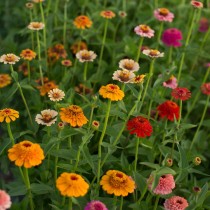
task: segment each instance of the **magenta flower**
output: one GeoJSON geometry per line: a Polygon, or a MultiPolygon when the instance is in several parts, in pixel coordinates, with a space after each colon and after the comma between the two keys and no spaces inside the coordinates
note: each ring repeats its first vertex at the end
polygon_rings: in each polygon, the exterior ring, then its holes
{"type": "Polygon", "coordinates": [[[209,26],[209,22],[207,18],[203,17],[202,17],[199,22],[199,30],[198,28],[199,32],[200,32],[204,33],[208,31],[209,26]]]}
{"type": "Polygon", "coordinates": [[[166,80],[168,81],[163,82],[163,86],[168,88],[175,89],[178,85],[176,77],[173,76],[173,75],[168,79],[170,80],[166,80]]]}
{"type": "Polygon", "coordinates": [[[172,22],[174,18],[174,14],[169,11],[168,9],[164,8],[160,8],[155,10],[154,11],[154,16],[157,20],[167,22],[172,22]]]}
{"type": "Polygon", "coordinates": [[[174,196],[168,199],[164,202],[164,209],[167,210],[185,210],[188,206],[189,205],[186,199],[182,197],[178,196],[174,196]]]}
{"type": "Polygon", "coordinates": [[[138,25],[140,26],[136,26],[134,29],[135,33],[140,36],[142,37],[146,37],[149,38],[153,37],[155,32],[154,33],[154,29],[153,31],[149,26],[145,25],[138,25]]]}
{"type": "Polygon", "coordinates": [[[210,67],[210,62],[209,62],[204,65],[206,67],[210,67]]]}
{"type": "Polygon", "coordinates": [[[181,46],[181,43],[178,41],[182,40],[182,32],[179,30],[175,28],[170,28],[168,29],[167,29],[163,32],[162,37],[162,42],[166,45],[168,46],[179,47],[181,46]]]}
{"type": "Polygon", "coordinates": [[[5,210],[10,208],[12,203],[10,197],[5,191],[1,190],[0,191],[0,210],[5,210]]]}
{"type": "Polygon", "coordinates": [[[94,200],[90,202],[85,206],[84,210],[108,210],[108,209],[105,204],[99,201],[95,200],[94,200]]]}
{"type": "MultiPolygon", "coordinates": [[[[175,187],[175,183],[173,175],[169,174],[165,174],[167,175],[162,175],[159,180],[159,182],[155,189],[154,188],[153,193],[161,195],[165,195],[170,194],[175,187]]],[[[148,180],[148,187],[150,190],[153,182],[153,176],[151,175],[148,180]]]]}

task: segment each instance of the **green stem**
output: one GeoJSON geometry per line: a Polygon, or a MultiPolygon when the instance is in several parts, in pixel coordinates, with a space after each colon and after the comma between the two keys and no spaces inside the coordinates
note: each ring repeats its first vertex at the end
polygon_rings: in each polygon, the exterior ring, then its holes
{"type": "Polygon", "coordinates": [[[66,46],[66,32],[67,18],[67,7],[69,0],[67,0],[65,1],[64,10],[64,18],[63,33],[63,42],[65,48],[66,46]]]}
{"type": "Polygon", "coordinates": [[[31,74],[30,69],[30,65],[29,61],[27,61],[27,65],[28,75],[28,82],[30,82],[31,74]]]}
{"type": "Polygon", "coordinates": [[[69,199],[68,210],[72,210],[72,198],[70,196],[69,199]]]}
{"type": "Polygon", "coordinates": [[[88,62],[85,62],[84,70],[83,75],[84,84],[86,84],[87,76],[88,62]]]}
{"type": "MultiPolygon", "coordinates": [[[[55,157],[54,170],[54,180],[56,184],[57,176],[57,168],[58,160],[58,156],[55,157]]],[[[57,143],[56,151],[58,152],[60,147],[60,142],[57,143]]]]}
{"type": "Polygon", "coordinates": [[[138,157],[138,152],[140,140],[138,137],[136,141],[135,154],[134,167],[134,171],[136,174],[137,169],[138,157]]]}
{"type": "Polygon", "coordinates": [[[146,184],[145,187],[141,195],[141,196],[137,202],[139,204],[139,206],[146,193],[148,188],[146,184]]]}
{"type": "Polygon", "coordinates": [[[121,196],[120,206],[120,210],[123,210],[123,196],[121,196]]]}
{"type": "Polygon", "coordinates": [[[157,209],[160,196],[159,195],[156,197],[155,204],[153,210],[156,210],[157,209]]]}
{"type": "Polygon", "coordinates": [[[173,51],[173,47],[171,46],[170,45],[168,57],[168,62],[167,60],[168,65],[171,63],[173,51]]]}
{"type": "MultiPolygon", "coordinates": [[[[34,34],[32,30],[31,29],[31,34],[32,46],[32,50],[34,50],[34,34]]],[[[33,19],[32,16],[32,11],[30,8],[29,13],[30,17],[30,21],[31,23],[33,19]]]]}
{"type": "Polygon", "coordinates": [[[55,1],[54,14],[54,22],[56,28],[58,24],[57,17],[57,13],[59,2],[59,0],[57,0],[55,1]]]}
{"type": "Polygon", "coordinates": [[[15,143],[14,137],[13,137],[10,125],[10,123],[7,123],[7,129],[10,139],[12,143],[13,146],[15,143]]]}
{"type": "Polygon", "coordinates": [[[81,150],[79,147],[77,154],[76,161],[73,171],[75,172],[77,169],[80,158],[81,150]]]}
{"type": "Polygon", "coordinates": [[[92,124],[93,114],[95,106],[96,105],[92,105],[91,107],[91,111],[89,121],[88,130],[90,130],[92,124]]]}
{"type": "Polygon", "coordinates": [[[179,127],[182,116],[182,100],[180,100],[180,110],[179,114],[178,125],[177,126],[179,127]]]}
{"type": "Polygon", "coordinates": [[[51,7],[52,0],[48,0],[47,9],[46,14],[46,16],[47,18],[51,7]]]}
{"type": "Polygon", "coordinates": [[[139,43],[138,50],[137,51],[136,62],[138,62],[140,57],[142,44],[143,44],[144,37],[141,37],[139,43]]]}
{"type": "Polygon", "coordinates": [[[201,126],[202,126],[203,121],[209,104],[210,95],[208,95],[205,106],[203,112],[199,125],[197,128],[196,132],[191,143],[189,151],[191,150],[194,144],[199,131],[201,126]]]}
{"type": "MultiPolygon", "coordinates": [[[[159,28],[157,39],[157,48],[156,46],[157,50],[160,43],[161,35],[163,30],[163,26],[164,22],[162,21],[159,28]]],[[[157,8],[156,6],[155,8],[157,8]]]]}
{"type": "Polygon", "coordinates": [[[97,181],[99,184],[100,178],[100,171],[102,166],[101,163],[102,154],[101,153],[101,148],[103,140],[103,139],[105,135],[106,130],[109,117],[109,115],[111,108],[111,101],[109,98],[108,102],[106,114],[103,127],[102,133],[99,140],[98,147],[98,162],[97,177],[97,181]]]}

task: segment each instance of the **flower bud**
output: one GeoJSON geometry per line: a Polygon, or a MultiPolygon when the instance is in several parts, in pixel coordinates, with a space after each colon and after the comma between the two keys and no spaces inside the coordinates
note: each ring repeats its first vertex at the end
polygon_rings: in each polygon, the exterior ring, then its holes
{"type": "Polygon", "coordinates": [[[99,122],[94,120],[92,123],[92,127],[94,130],[98,130],[98,129],[100,125],[100,123],[99,122]]]}
{"type": "Polygon", "coordinates": [[[195,157],[193,161],[193,162],[196,166],[200,165],[202,161],[200,157],[195,157]]]}

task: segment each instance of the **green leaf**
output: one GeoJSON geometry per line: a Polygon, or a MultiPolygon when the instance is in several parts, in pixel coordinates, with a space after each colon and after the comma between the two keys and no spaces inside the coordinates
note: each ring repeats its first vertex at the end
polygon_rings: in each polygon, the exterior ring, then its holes
{"type": "Polygon", "coordinates": [[[204,204],[203,203],[207,196],[206,197],[208,190],[208,183],[206,183],[202,188],[200,194],[198,196],[196,207],[200,207],[204,204]]]}
{"type": "Polygon", "coordinates": [[[186,124],[184,123],[180,125],[180,130],[183,130],[192,128],[197,127],[197,125],[191,124],[186,124]]]}
{"type": "Polygon", "coordinates": [[[47,194],[54,191],[54,189],[50,186],[43,183],[38,184],[36,183],[32,183],[31,185],[31,189],[33,193],[40,195],[43,194],[47,194]]]}
{"type": "Polygon", "coordinates": [[[32,86],[27,84],[24,84],[20,86],[24,89],[26,89],[32,91],[36,91],[32,86]]]}
{"type": "Polygon", "coordinates": [[[140,162],[140,164],[145,165],[151,168],[153,168],[157,170],[161,167],[157,164],[152,163],[148,162],[140,162]]]}
{"type": "Polygon", "coordinates": [[[123,100],[117,102],[118,107],[126,113],[127,113],[126,107],[124,102],[123,101],[123,100]]]}
{"type": "Polygon", "coordinates": [[[85,145],[82,150],[82,153],[85,159],[92,169],[93,173],[95,172],[95,167],[93,162],[92,157],[87,146],[88,145],[85,145]]]}
{"type": "Polygon", "coordinates": [[[9,138],[5,138],[4,140],[0,145],[0,156],[9,145],[10,143],[11,145],[11,140],[9,138]]]}
{"type": "Polygon", "coordinates": [[[16,82],[18,82],[18,73],[15,71],[14,70],[11,74],[11,75],[16,82]]]}
{"type": "Polygon", "coordinates": [[[2,98],[4,99],[0,98],[3,100],[1,101],[5,103],[3,105],[4,107],[6,103],[7,105],[7,103],[11,97],[15,94],[18,89],[18,87],[16,83],[14,84],[13,85],[6,94],[6,98],[2,98]]]}
{"type": "Polygon", "coordinates": [[[135,96],[137,98],[138,98],[138,94],[139,94],[137,90],[130,84],[126,84],[126,85],[131,91],[134,97],[135,96]]]}
{"type": "Polygon", "coordinates": [[[16,183],[15,187],[14,185],[12,186],[8,186],[9,190],[9,195],[12,196],[19,196],[26,195],[27,193],[27,189],[25,185],[18,183],[18,184],[16,183]]]}

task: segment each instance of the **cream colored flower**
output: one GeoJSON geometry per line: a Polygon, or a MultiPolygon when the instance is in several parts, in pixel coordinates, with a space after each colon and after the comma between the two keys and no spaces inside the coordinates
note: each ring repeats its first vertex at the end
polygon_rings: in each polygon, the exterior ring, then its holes
{"type": "Polygon", "coordinates": [[[37,114],[35,118],[35,120],[38,124],[47,125],[45,126],[50,126],[56,122],[57,118],[56,115],[57,117],[58,112],[57,112],[53,110],[48,109],[46,110],[41,111],[41,114],[37,114]]]}
{"type": "Polygon", "coordinates": [[[44,28],[45,26],[45,24],[41,22],[31,22],[28,26],[29,29],[32,30],[40,30],[44,28]]]}
{"type": "Polygon", "coordinates": [[[20,60],[20,57],[16,56],[15,54],[9,53],[10,54],[5,54],[0,57],[0,62],[4,63],[5,64],[14,64],[20,60]]]}
{"type": "Polygon", "coordinates": [[[143,54],[147,55],[148,56],[153,58],[164,57],[164,53],[161,53],[160,51],[153,49],[145,49],[147,50],[143,50],[143,54]]]}
{"type": "Polygon", "coordinates": [[[130,83],[130,82],[135,76],[136,75],[132,72],[125,70],[119,70],[115,71],[112,78],[113,80],[117,80],[124,83],[130,83]]]}
{"type": "Polygon", "coordinates": [[[76,53],[76,55],[77,59],[81,62],[90,62],[90,61],[92,62],[97,56],[93,51],[83,50],[82,50],[76,53]]]}
{"type": "Polygon", "coordinates": [[[124,60],[120,60],[119,64],[119,68],[123,69],[124,70],[132,71],[133,72],[138,71],[140,67],[138,63],[131,59],[122,59],[124,60]]]}
{"type": "Polygon", "coordinates": [[[51,101],[58,101],[62,100],[65,96],[65,93],[61,90],[57,88],[53,89],[48,92],[48,97],[49,97],[51,101]]]}

